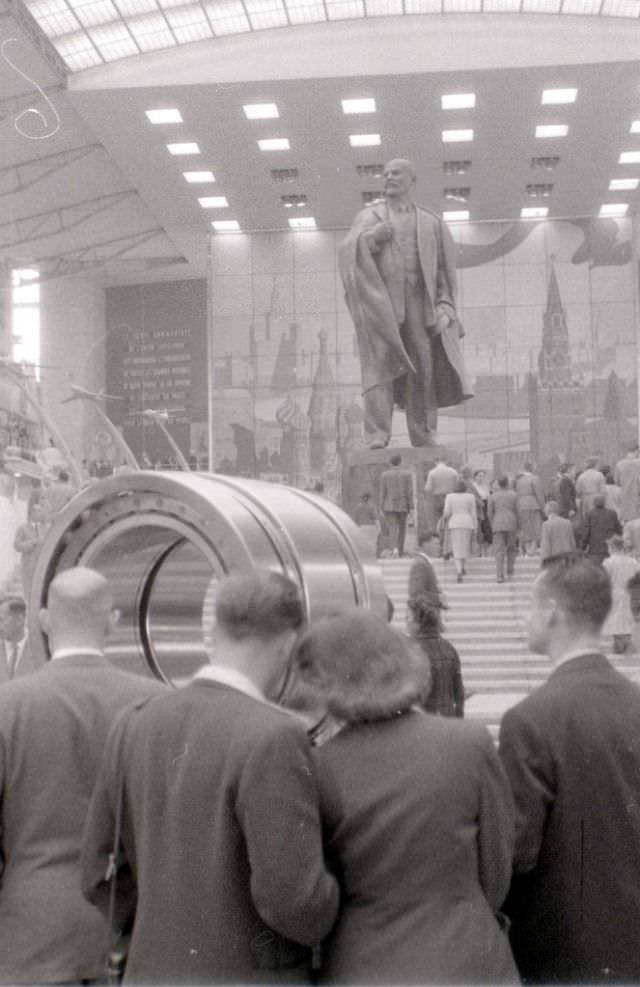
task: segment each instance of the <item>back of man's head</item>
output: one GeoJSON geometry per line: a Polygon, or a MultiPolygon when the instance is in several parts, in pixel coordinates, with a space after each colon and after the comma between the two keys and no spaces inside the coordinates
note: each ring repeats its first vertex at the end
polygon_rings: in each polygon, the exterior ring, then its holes
{"type": "Polygon", "coordinates": [[[101,574],[87,567],[77,566],[64,571],[55,577],[48,590],[47,607],[41,613],[41,623],[53,649],[63,647],[84,647],[101,648],[110,627],[113,604],[113,596],[108,582],[101,574]]]}
{"type": "Polygon", "coordinates": [[[553,602],[557,608],[563,612],[567,624],[575,629],[576,633],[594,634],[599,631],[610,610],[612,602],[611,582],[607,570],[578,553],[569,553],[550,557],[543,562],[542,570],[537,582],[536,589],[539,599],[553,602]]]}
{"type": "Polygon", "coordinates": [[[553,500],[549,500],[545,505],[545,511],[548,516],[557,515],[559,512],[559,506],[557,502],[553,500]]]}
{"type": "Polygon", "coordinates": [[[594,469],[598,467],[599,459],[598,455],[593,455],[586,458],[586,468],[594,469]]]}
{"type": "Polygon", "coordinates": [[[401,455],[396,453],[396,454],[392,455],[390,459],[390,464],[393,466],[398,466],[402,463],[402,459],[401,455]]]}
{"type": "Polygon", "coordinates": [[[234,574],[222,581],[217,591],[215,609],[216,624],[224,636],[233,641],[254,638],[267,640],[290,630],[299,631],[304,623],[304,611],[299,592],[294,582],[279,573],[259,570],[249,574],[234,574]]]}

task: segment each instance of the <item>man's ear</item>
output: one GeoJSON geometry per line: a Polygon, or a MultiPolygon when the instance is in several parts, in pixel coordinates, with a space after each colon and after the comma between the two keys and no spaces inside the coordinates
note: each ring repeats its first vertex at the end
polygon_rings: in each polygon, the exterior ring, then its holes
{"type": "Polygon", "coordinates": [[[41,608],[38,615],[39,624],[41,629],[44,634],[48,636],[50,627],[50,619],[48,610],[45,608],[41,608]]]}

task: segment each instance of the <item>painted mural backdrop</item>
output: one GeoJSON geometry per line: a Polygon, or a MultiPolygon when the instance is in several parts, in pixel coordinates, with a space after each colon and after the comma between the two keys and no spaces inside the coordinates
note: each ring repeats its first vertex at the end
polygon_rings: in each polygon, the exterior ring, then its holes
{"type": "MultiPolygon", "coordinates": [[[[637,432],[636,272],[631,220],[585,220],[453,225],[452,232],[458,246],[459,303],[466,332],[464,347],[467,369],[474,382],[475,398],[440,414],[438,437],[461,460],[493,471],[514,470],[531,456],[542,470],[566,458],[579,464],[592,452],[613,463],[637,432]]],[[[214,466],[230,473],[279,479],[304,487],[322,479],[331,494],[339,491],[343,466],[362,443],[363,427],[357,346],[337,267],[337,247],[343,231],[213,235],[210,247],[210,324],[214,387],[213,414],[214,466]]],[[[169,427],[185,453],[201,466],[207,463],[207,282],[178,282],[110,288],[107,293],[107,333],[109,410],[143,463],[163,461],[171,454],[164,437],[142,414],[148,407],[167,412],[169,427]]],[[[393,445],[408,445],[403,414],[395,416],[393,445]]]]}
{"type": "MultiPolygon", "coordinates": [[[[451,230],[458,246],[459,302],[466,333],[464,344],[466,365],[475,386],[475,399],[440,414],[438,439],[472,466],[511,471],[530,457],[542,468],[566,459],[581,464],[586,454],[598,452],[610,463],[620,457],[622,447],[637,434],[635,279],[631,220],[595,219],[586,220],[454,225],[451,230]]],[[[351,451],[361,445],[363,432],[358,359],[354,330],[343,299],[336,254],[343,232],[304,231],[211,237],[211,325],[215,383],[215,458],[218,466],[233,473],[277,477],[302,486],[321,478],[330,491],[339,489],[341,469],[351,451]]],[[[408,445],[403,415],[395,416],[393,445],[408,445]]]]}

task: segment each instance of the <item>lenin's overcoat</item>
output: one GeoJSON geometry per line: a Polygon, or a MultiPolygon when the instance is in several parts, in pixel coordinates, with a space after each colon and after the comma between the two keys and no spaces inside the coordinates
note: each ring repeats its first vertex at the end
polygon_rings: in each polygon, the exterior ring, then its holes
{"type": "Polygon", "coordinates": [[[604,655],[596,653],[568,660],[552,673],[546,683],[503,716],[500,735],[500,752],[512,785],[516,806],[515,878],[506,907],[512,920],[512,945],[523,979],[531,983],[640,983],[640,688],[613,668],[604,655]]]}
{"type": "MultiPolygon", "coordinates": [[[[385,202],[377,202],[361,211],[339,249],[339,264],[345,291],[345,299],[353,320],[359,349],[363,391],[401,378],[414,369],[400,337],[400,326],[404,320],[405,280],[404,264],[398,244],[392,239],[375,249],[363,232],[388,219],[388,207],[385,202]]],[[[456,287],[455,244],[446,226],[437,214],[416,205],[416,229],[418,252],[425,290],[425,336],[430,326],[432,333],[433,378],[435,389],[435,406],[447,408],[473,395],[466,380],[460,341],[464,329],[456,318],[438,336],[433,333],[437,321],[436,305],[446,303],[456,310],[456,287]]]]}
{"type": "Polygon", "coordinates": [[[322,949],[322,982],[346,984],[431,984],[518,983],[518,978],[508,941],[495,916],[508,890],[513,850],[513,807],[508,784],[488,732],[480,725],[414,711],[395,719],[347,728],[317,750],[316,755],[329,862],[340,879],[342,895],[338,922],[322,949]]]}
{"type": "Polygon", "coordinates": [[[1,851],[3,867],[0,883],[0,983],[50,984],[100,978],[103,974],[108,930],[100,913],[83,899],[80,884],[80,852],[86,812],[109,728],[120,711],[135,699],[166,690],[159,682],[122,672],[102,657],[75,655],[48,662],[41,670],[3,685],[0,691],[0,743],[1,851]]]}
{"type": "Polygon", "coordinates": [[[326,935],[336,915],[338,895],[336,881],[324,870],[317,796],[308,738],[299,720],[291,713],[212,680],[197,679],[184,688],[124,715],[112,732],[88,817],[83,864],[85,893],[106,912],[108,899],[103,877],[114,834],[114,815],[120,778],[125,777],[123,844],[128,869],[122,869],[119,887],[119,913],[123,922],[136,913],[124,982],[174,985],[208,983],[235,984],[289,982],[300,984],[306,976],[307,951],[294,943],[313,946],[326,935]]]}

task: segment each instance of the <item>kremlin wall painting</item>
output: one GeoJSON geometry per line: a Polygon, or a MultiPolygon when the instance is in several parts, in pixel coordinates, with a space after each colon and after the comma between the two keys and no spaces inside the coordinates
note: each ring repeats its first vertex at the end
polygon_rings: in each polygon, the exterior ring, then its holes
{"type": "MultiPolygon", "coordinates": [[[[464,350],[467,369],[476,397],[439,415],[438,439],[457,460],[495,472],[512,472],[530,457],[545,473],[566,458],[580,465],[591,452],[615,463],[627,443],[637,437],[636,277],[630,218],[451,225],[458,250],[459,309],[466,332],[464,350]]],[[[209,326],[213,364],[213,427],[215,468],[235,475],[256,476],[306,486],[322,479],[329,493],[339,497],[342,471],[352,453],[363,445],[363,429],[358,356],[354,331],[344,300],[337,264],[337,247],[345,231],[300,231],[296,232],[213,235],[210,243],[209,326]]],[[[109,408],[135,449],[149,459],[149,447],[140,450],[142,405],[154,403],[168,409],[170,426],[185,451],[200,465],[207,453],[206,394],[206,301],[202,281],[108,289],[107,308],[110,376],[106,389],[125,398],[109,408]],[[139,362],[133,390],[123,390],[123,370],[130,367],[136,340],[147,346],[148,362],[139,362]],[[140,292],[156,298],[152,308],[140,302],[140,292]],[[171,373],[172,355],[177,358],[178,374],[171,373]],[[174,292],[182,304],[166,299],[174,292]],[[168,297],[158,301],[158,288],[168,297]]],[[[403,414],[395,413],[393,446],[408,446],[403,414]]]]}

